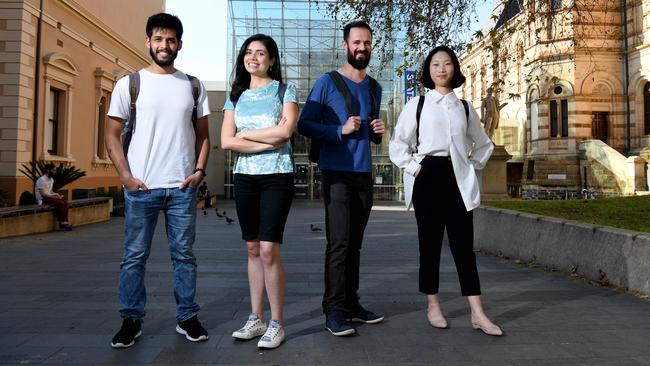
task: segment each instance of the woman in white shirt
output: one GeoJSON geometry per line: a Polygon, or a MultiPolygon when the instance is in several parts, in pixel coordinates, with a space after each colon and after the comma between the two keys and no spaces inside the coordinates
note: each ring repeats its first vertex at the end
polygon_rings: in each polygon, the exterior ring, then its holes
{"type": "Polygon", "coordinates": [[[443,315],[438,299],[440,253],[445,227],[448,234],[450,248],[456,265],[463,297],[467,295],[471,310],[471,322],[474,329],[480,329],[486,334],[498,336],[502,335],[502,330],[490,321],[482,309],[480,285],[473,246],[473,219],[472,210],[480,204],[479,182],[475,170],[483,169],[493,150],[493,144],[481,127],[478,116],[471,105],[463,105],[453,91],[466,81],[460,70],[458,58],[448,46],[438,46],[428,54],[423,66],[421,81],[426,88],[431,89],[426,95],[411,99],[405,106],[399,117],[389,148],[391,162],[404,169],[404,182],[407,208],[413,203],[417,223],[420,252],[419,290],[426,295],[428,304],[427,317],[430,324],[437,328],[447,328],[448,324],[443,315]],[[424,98],[418,124],[417,117],[419,98],[424,98]]]}

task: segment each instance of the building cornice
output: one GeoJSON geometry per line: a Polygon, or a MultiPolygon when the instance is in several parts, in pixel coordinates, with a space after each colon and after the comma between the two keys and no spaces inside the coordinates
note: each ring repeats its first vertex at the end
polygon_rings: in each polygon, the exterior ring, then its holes
{"type": "MultiPolygon", "coordinates": [[[[60,4],[64,5],[66,10],[77,16],[88,25],[96,30],[120,47],[145,64],[149,64],[149,60],[144,53],[140,51],[108,26],[92,15],[87,12],[84,8],[74,1],[70,0],[57,0],[60,4]]],[[[103,56],[123,67],[125,66],[131,71],[136,69],[132,66],[128,65],[122,60],[109,54],[103,49],[90,40],[47,14],[43,14],[43,18],[44,22],[56,28],[58,28],[65,34],[103,56]]],[[[39,9],[27,2],[24,2],[24,9],[35,17],[39,17],[39,9]]]]}

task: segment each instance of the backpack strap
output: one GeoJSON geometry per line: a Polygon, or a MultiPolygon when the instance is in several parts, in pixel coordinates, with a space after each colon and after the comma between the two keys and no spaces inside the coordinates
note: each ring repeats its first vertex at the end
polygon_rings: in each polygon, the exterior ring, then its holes
{"type": "Polygon", "coordinates": [[[467,123],[469,123],[469,106],[467,101],[463,99],[461,99],[461,101],[465,110],[466,122],[467,123]]]}
{"type": "Polygon", "coordinates": [[[352,116],[352,100],[350,92],[345,82],[339,73],[335,70],[328,72],[328,74],[333,81],[337,89],[341,94],[344,97],[346,110],[348,116],[352,116]]]}
{"type": "Polygon", "coordinates": [[[378,83],[374,78],[370,77],[369,78],[370,84],[371,106],[371,119],[374,119],[379,118],[380,112],[380,110],[377,99],[377,95],[379,87],[378,83]]]}
{"type": "Polygon", "coordinates": [[[278,87],[277,96],[281,103],[279,104],[283,105],[284,103],[284,98],[287,88],[287,84],[280,82],[278,87]]]}
{"type": "Polygon", "coordinates": [[[133,134],[135,129],[136,119],[136,104],[139,93],[140,87],[140,76],[138,71],[133,73],[129,74],[129,90],[130,100],[129,115],[122,132],[122,143],[124,155],[126,158],[128,155],[128,150],[131,140],[133,134]]]}
{"type": "Polygon", "coordinates": [[[187,75],[187,76],[190,82],[192,89],[193,98],[192,123],[194,128],[196,127],[196,123],[198,118],[197,114],[198,102],[200,94],[200,81],[195,77],[188,74],[187,75]]]}
{"type": "Polygon", "coordinates": [[[416,116],[416,123],[417,121],[416,130],[416,148],[419,142],[419,134],[420,122],[421,114],[425,100],[425,95],[421,95],[419,98],[417,107],[416,116]]]}

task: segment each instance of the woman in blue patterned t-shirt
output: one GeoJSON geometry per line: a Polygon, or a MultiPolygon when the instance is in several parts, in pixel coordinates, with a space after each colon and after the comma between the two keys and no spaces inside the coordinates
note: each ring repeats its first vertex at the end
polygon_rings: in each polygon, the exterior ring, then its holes
{"type": "Polygon", "coordinates": [[[224,117],[221,135],[222,148],[239,152],[234,171],[234,186],[236,207],[243,238],[248,248],[248,274],[252,311],[245,325],[233,333],[233,337],[240,339],[251,339],[263,335],[257,346],[263,348],[276,348],[284,341],[283,314],[285,283],[283,266],[280,257],[280,246],[294,191],[292,148],[289,140],[296,126],[298,115],[298,109],[295,86],[282,84],[281,68],[278,49],[274,40],[269,36],[258,34],[248,38],[241,47],[235,66],[235,75],[230,96],[224,106],[224,117]],[[271,308],[271,319],[267,327],[265,323],[263,305],[265,288],[271,308]]]}

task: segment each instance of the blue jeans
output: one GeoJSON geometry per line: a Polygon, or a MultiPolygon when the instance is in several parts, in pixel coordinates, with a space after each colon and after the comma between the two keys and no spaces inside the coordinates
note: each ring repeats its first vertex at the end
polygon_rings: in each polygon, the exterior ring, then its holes
{"type": "Polygon", "coordinates": [[[150,253],[152,239],[160,210],[164,212],[169,249],[174,271],[174,293],[177,306],[176,320],[180,321],[187,320],[196,314],[201,309],[195,301],[197,271],[195,257],[192,249],[195,237],[196,202],[197,198],[196,189],[189,186],[182,190],[177,188],[161,189],[153,189],[148,192],[141,191],[129,192],[125,191],[125,234],[124,255],[121,265],[119,284],[119,298],[121,303],[120,316],[125,319],[129,317],[140,319],[145,316],[146,293],[144,281],[146,261],[150,253]]]}

